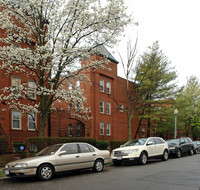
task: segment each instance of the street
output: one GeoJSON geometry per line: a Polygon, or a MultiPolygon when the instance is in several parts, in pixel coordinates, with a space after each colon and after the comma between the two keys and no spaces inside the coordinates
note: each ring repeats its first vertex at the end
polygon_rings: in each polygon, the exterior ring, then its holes
{"type": "Polygon", "coordinates": [[[86,190],[130,190],[196,190],[200,190],[200,155],[199,154],[191,156],[186,155],[178,159],[174,158],[170,158],[168,161],[154,160],[148,162],[147,165],[142,166],[136,164],[128,165],[124,165],[117,167],[105,167],[104,171],[100,173],[95,173],[90,170],[83,171],[56,175],[54,179],[50,181],[45,182],[39,181],[35,178],[5,179],[0,181],[0,190],[79,190],[77,189],[86,190]]]}

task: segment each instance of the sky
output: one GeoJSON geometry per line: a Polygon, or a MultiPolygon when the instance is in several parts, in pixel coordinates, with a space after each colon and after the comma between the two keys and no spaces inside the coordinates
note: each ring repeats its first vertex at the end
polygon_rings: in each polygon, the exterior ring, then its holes
{"type": "MultiPolygon", "coordinates": [[[[124,33],[124,37],[121,37],[121,42],[113,48],[114,52],[113,55],[120,63],[120,59],[117,50],[125,59],[126,55],[126,51],[127,41],[130,39],[134,44],[137,34],[138,36],[138,55],[146,51],[148,46],[152,46],[155,41],[159,41],[160,48],[167,57],[170,62],[172,67],[175,66],[175,70],[178,76],[177,81],[179,86],[186,85],[188,78],[193,75],[199,78],[200,76],[200,13],[199,9],[200,5],[200,0],[125,0],[125,5],[128,6],[128,12],[133,14],[134,21],[139,23],[139,26],[132,25],[126,28],[124,33]]],[[[119,62],[118,69],[118,75],[123,77],[122,66],[119,62]]]]}

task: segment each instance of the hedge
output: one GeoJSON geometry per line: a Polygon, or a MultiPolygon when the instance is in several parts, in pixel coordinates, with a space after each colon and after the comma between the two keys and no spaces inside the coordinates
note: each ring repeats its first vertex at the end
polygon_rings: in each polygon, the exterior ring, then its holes
{"type": "Polygon", "coordinates": [[[20,152],[24,152],[26,148],[26,144],[23,142],[13,142],[13,146],[14,152],[19,153],[20,152]]]}
{"type": "Polygon", "coordinates": [[[63,143],[76,142],[85,142],[95,146],[96,144],[96,140],[91,138],[86,138],[76,137],[70,138],[72,137],[31,137],[26,139],[27,147],[30,152],[37,152],[48,146],[55,144],[63,143]]]}
{"type": "Polygon", "coordinates": [[[85,142],[90,144],[96,147],[101,150],[109,149],[111,151],[114,149],[119,147],[127,141],[116,141],[112,140],[108,142],[109,141],[96,141],[96,140],[92,138],[76,137],[32,137],[26,139],[26,146],[28,151],[31,152],[37,152],[48,146],[55,144],[63,143],[78,142],[85,142]]]}
{"type": "Polygon", "coordinates": [[[111,140],[110,143],[110,150],[112,151],[114,149],[118,148],[123,144],[127,142],[128,141],[117,141],[111,140]]]}
{"type": "Polygon", "coordinates": [[[96,143],[95,147],[96,147],[101,150],[105,150],[109,148],[109,142],[107,141],[96,141],[96,143]]]}
{"type": "Polygon", "coordinates": [[[9,151],[9,142],[7,137],[5,136],[0,136],[0,153],[5,153],[9,151]]]}

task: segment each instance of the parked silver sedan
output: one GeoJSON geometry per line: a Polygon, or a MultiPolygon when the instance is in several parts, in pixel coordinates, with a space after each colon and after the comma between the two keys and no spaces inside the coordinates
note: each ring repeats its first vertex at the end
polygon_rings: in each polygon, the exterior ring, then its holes
{"type": "Polygon", "coordinates": [[[41,151],[34,157],[27,158],[14,161],[9,163],[5,165],[4,171],[6,175],[11,177],[18,176],[29,176],[33,175],[37,176],[41,180],[47,180],[51,179],[56,172],[60,172],[73,170],[82,169],[93,168],[94,171],[99,172],[103,171],[104,165],[110,163],[110,155],[109,151],[105,150],[102,151],[89,144],[85,143],[67,143],[65,144],[58,144],[47,147],[41,151]]]}

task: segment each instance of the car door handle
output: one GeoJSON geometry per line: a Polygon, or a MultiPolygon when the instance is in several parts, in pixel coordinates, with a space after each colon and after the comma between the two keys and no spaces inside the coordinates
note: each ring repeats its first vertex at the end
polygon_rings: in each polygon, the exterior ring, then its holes
{"type": "Polygon", "coordinates": [[[96,154],[93,154],[93,156],[96,156],[96,154]]]}
{"type": "Polygon", "coordinates": [[[81,156],[76,156],[76,158],[79,158],[81,156]]]}

